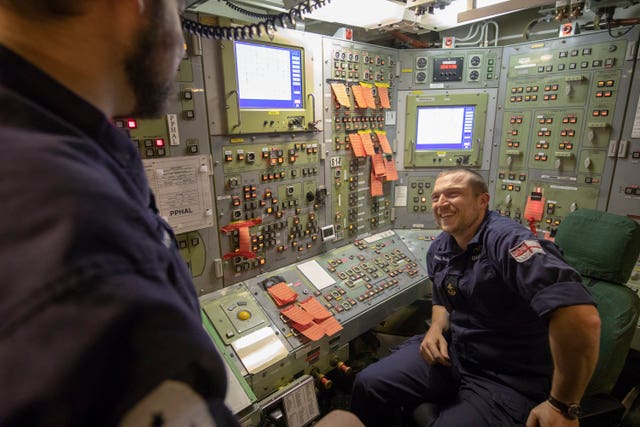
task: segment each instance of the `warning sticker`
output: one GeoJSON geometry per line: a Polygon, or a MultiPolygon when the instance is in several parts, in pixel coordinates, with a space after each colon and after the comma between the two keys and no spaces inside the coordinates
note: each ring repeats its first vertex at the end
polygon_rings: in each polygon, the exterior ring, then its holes
{"type": "Polygon", "coordinates": [[[532,256],[537,253],[545,253],[539,242],[535,240],[525,240],[517,246],[511,249],[510,252],[511,256],[518,262],[521,263],[527,261],[532,256]]]}

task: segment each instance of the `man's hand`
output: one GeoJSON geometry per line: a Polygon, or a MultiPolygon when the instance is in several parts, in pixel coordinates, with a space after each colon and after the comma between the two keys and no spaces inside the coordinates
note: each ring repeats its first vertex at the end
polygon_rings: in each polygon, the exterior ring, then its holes
{"type": "Polygon", "coordinates": [[[551,405],[548,401],[545,401],[532,409],[526,422],[526,427],[579,427],[579,420],[569,420],[556,408],[551,405]]]}
{"type": "Polygon", "coordinates": [[[420,354],[430,365],[439,364],[449,367],[452,365],[451,364],[448,352],[448,344],[442,333],[441,329],[432,326],[427,332],[420,346],[420,354]]]}

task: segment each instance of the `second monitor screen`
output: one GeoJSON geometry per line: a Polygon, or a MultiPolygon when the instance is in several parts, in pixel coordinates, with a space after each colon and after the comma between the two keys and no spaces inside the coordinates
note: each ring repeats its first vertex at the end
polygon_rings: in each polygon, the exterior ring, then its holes
{"type": "Polygon", "coordinates": [[[302,52],[299,48],[244,42],[235,42],[236,69],[239,97],[239,107],[243,109],[303,109],[303,89],[302,52]]]}
{"type": "Polygon", "coordinates": [[[419,107],[417,112],[416,147],[416,151],[448,150],[472,150],[472,144],[473,128],[475,112],[475,105],[467,105],[463,106],[437,106],[419,107]]]}

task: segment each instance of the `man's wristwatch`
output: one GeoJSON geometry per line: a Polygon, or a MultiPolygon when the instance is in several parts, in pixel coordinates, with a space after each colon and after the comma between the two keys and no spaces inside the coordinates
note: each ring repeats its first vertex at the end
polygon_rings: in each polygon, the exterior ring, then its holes
{"type": "Polygon", "coordinates": [[[550,395],[548,398],[548,402],[557,409],[568,419],[573,420],[577,419],[580,414],[581,408],[578,403],[573,403],[567,404],[556,399],[550,395]]]}

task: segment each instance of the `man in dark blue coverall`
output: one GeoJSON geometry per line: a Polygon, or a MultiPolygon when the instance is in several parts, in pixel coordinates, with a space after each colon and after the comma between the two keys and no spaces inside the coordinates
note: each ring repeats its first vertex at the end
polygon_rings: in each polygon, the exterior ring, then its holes
{"type": "MultiPolygon", "coordinates": [[[[199,304],[189,272],[179,254],[172,231],[159,216],[144,173],[139,153],[126,135],[110,123],[111,116],[156,116],[163,111],[168,95],[175,92],[174,76],[185,51],[179,16],[185,0],[0,0],[0,277],[0,426],[234,426],[239,425],[224,403],[226,384],[224,364],[201,324],[199,304]]],[[[324,426],[335,426],[356,418],[342,411],[325,418],[324,426]]]]}
{"type": "Polygon", "coordinates": [[[353,388],[352,409],[367,426],[390,426],[394,408],[403,407],[408,411],[425,401],[436,403],[441,412],[431,427],[504,426],[578,426],[575,412],[596,364],[599,344],[600,319],[591,296],[582,285],[579,274],[565,263],[557,247],[552,243],[538,239],[527,229],[513,221],[488,210],[489,196],[486,183],[478,173],[462,169],[443,171],[435,182],[432,194],[432,207],[437,222],[443,231],[430,246],[427,256],[428,271],[433,284],[432,323],[425,336],[411,338],[389,356],[369,366],[358,374],[353,388]]]}

